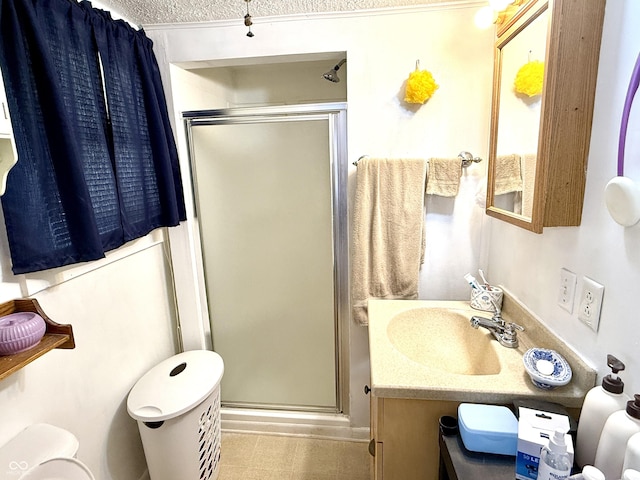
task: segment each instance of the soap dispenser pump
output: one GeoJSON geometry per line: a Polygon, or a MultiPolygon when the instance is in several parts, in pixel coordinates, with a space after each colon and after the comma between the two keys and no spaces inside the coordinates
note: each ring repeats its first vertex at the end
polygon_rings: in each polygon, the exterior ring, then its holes
{"type": "Polygon", "coordinates": [[[566,432],[561,429],[557,429],[549,439],[548,444],[541,449],[537,480],[560,480],[567,479],[571,473],[572,462],[567,451],[567,446],[565,442],[565,438],[566,432]]]}
{"type": "Polygon", "coordinates": [[[625,369],[625,364],[609,353],[607,357],[607,364],[612,372],[603,378],[601,386],[594,387],[587,394],[581,412],[578,425],[576,447],[576,463],[581,467],[594,464],[599,439],[605,423],[610,415],[617,411],[625,409],[629,397],[623,393],[624,383],[617,374],[625,369]]]}

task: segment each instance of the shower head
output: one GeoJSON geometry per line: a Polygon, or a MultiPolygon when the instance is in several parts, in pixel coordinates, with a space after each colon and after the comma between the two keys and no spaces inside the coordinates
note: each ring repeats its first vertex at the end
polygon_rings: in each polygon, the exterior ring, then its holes
{"type": "Polygon", "coordinates": [[[338,83],[340,80],[335,69],[333,69],[323,74],[323,78],[330,81],[334,83],[338,83]]]}
{"type": "Polygon", "coordinates": [[[337,72],[342,65],[346,62],[346,59],[343,59],[330,70],[323,74],[323,78],[330,81],[334,83],[338,83],[340,80],[337,74],[337,72]]]}

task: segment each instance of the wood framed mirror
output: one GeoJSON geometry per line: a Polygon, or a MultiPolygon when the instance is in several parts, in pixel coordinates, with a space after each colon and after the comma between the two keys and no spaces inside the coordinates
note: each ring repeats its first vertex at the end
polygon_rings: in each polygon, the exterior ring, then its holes
{"type": "Polygon", "coordinates": [[[493,93],[486,214],[540,234],[546,226],[577,226],[581,220],[593,109],[605,0],[574,1],[570,0],[530,0],[499,28],[495,45],[493,93]],[[543,62],[543,81],[540,93],[513,87],[519,71],[538,62],[543,62]]]}

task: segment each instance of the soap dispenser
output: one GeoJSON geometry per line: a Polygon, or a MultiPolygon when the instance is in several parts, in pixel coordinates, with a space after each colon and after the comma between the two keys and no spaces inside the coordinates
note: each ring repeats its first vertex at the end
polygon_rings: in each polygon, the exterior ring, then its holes
{"type": "Polygon", "coordinates": [[[583,405],[578,424],[575,456],[577,464],[581,467],[594,464],[599,439],[606,421],[611,414],[620,410],[624,410],[629,397],[623,393],[624,383],[618,376],[619,372],[625,369],[625,364],[609,353],[607,357],[607,365],[613,372],[603,378],[602,385],[592,388],[587,394],[583,405]]]}
{"type": "Polygon", "coordinates": [[[628,441],[626,447],[625,455],[623,465],[623,471],[628,470],[626,469],[640,470],[640,432],[631,436],[628,441]]]}
{"type": "Polygon", "coordinates": [[[626,409],[617,411],[610,415],[603,428],[598,445],[594,466],[602,471],[607,479],[618,479],[622,477],[625,453],[628,440],[636,433],[640,432],[640,394],[635,394],[633,400],[628,401],[626,409]]]}
{"type": "Polygon", "coordinates": [[[565,438],[566,432],[561,429],[557,429],[549,439],[548,444],[541,449],[538,471],[538,480],[562,480],[567,479],[571,473],[572,462],[567,451],[567,446],[565,442],[565,438]]]}

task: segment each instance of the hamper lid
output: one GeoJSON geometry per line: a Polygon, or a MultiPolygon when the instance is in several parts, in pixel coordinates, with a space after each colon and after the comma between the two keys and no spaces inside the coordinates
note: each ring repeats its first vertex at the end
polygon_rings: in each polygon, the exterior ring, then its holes
{"type": "Polygon", "coordinates": [[[147,372],[134,386],[130,392],[127,401],[127,410],[134,419],[146,422],[154,422],[167,420],[181,415],[199,404],[217,388],[221,380],[224,369],[223,361],[219,354],[205,350],[194,350],[178,354],[163,361],[147,372]]]}

